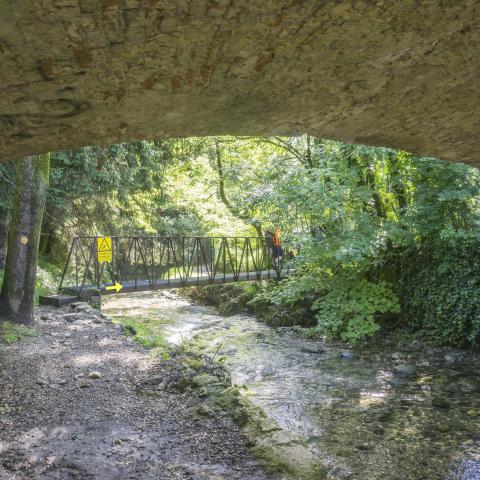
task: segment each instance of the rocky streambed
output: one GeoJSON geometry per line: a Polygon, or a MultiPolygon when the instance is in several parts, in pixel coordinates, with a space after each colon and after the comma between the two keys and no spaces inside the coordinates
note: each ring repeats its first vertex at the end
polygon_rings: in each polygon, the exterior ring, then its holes
{"type": "Polygon", "coordinates": [[[471,480],[480,478],[480,374],[477,354],[456,350],[425,347],[415,342],[400,343],[386,340],[380,344],[357,350],[347,350],[342,344],[307,338],[301,328],[271,328],[244,313],[227,317],[217,314],[212,308],[196,305],[171,293],[156,292],[110,297],[103,310],[112,317],[133,316],[158,324],[169,343],[206,354],[225,365],[243,397],[266,414],[259,429],[268,429],[268,420],[282,428],[278,443],[293,446],[285,455],[293,455],[299,462],[315,460],[323,468],[317,472],[317,478],[373,480],[378,479],[427,479],[471,480]],[[294,449],[302,445],[309,451],[294,449]]]}

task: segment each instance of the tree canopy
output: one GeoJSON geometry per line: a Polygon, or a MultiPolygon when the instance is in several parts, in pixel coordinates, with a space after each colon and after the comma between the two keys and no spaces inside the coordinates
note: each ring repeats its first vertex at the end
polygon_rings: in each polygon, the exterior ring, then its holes
{"type": "MultiPolygon", "coordinates": [[[[420,158],[403,151],[348,144],[305,135],[298,137],[214,137],[175,139],[86,148],[52,153],[50,183],[43,225],[41,253],[60,265],[68,244],[75,235],[264,235],[265,231],[280,227],[283,244],[293,250],[296,275],[261,293],[272,302],[290,304],[312,297],[309,307],[316,313],[318,333],[339,336],[348,341],[357,341],[376,332],[385,319],[420,330],[439,343],[478,344],[480,307],[476,292],[478,281],[469,254],[476,259],[479,220],[480,176],[477,169],[428,158],[420,158]]],[[[0,169],[0,211],[7,212],[14,184],[11,167],[3,165],[0,169]]]]}

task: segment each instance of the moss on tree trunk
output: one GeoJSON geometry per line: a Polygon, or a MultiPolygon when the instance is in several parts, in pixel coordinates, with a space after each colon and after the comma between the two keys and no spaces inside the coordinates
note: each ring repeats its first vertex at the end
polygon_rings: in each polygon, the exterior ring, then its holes
{"type": "Polygon", "coordinates": [[[0,269],[3,269],[5,266],[7,252],[8,234],[10,215],[10,210],[5,208],[0,208],[0,269]]]}
{"type": "Polygon", "coordinates": [[[8,237],[8,248],[3,286],[0,296],[0,315],[8,320],[19,323],[28,324],[33,323],[33,312],[39,240],[48,184],[50,160],[50,153],[36,156],[30,156],[16,163],[16,180],[17,190],[11,213],[11,219],[8,237]]]}

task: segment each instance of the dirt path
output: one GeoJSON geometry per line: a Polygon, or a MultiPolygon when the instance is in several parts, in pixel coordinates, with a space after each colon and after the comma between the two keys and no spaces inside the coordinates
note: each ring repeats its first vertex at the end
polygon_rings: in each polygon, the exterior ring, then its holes
{"type": "Polygon", "coordinates": [[[163,392],[160,397],[148,397],[137,392],[136,385],[154,371],[159,372],[158,360],[94,311],[72,314],[68,311],[40,308],[36,311],[38,337],[25,340],[10,346],[0,345],[0,479],[27,479],[85,479],[114,480],[133,479],[262,479],[273,478],[263,473],[258,463],[252,458],[238,429],[227,414],[204,419],[191,408],[185,408],[185,395],[163,392]]]}

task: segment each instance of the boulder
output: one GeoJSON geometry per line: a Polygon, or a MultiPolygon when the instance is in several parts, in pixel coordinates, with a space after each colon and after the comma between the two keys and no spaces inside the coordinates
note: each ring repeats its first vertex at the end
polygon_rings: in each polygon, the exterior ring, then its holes
{"type": "Polygon", "coordinates": [[[211,375],[204,373],[206,374],[203,374],[197,375],[192,378],[192,384],[196,387],[200,387],[209,385],[217,383],[219,383],[219,379],[217,376],[211,375]]]}

